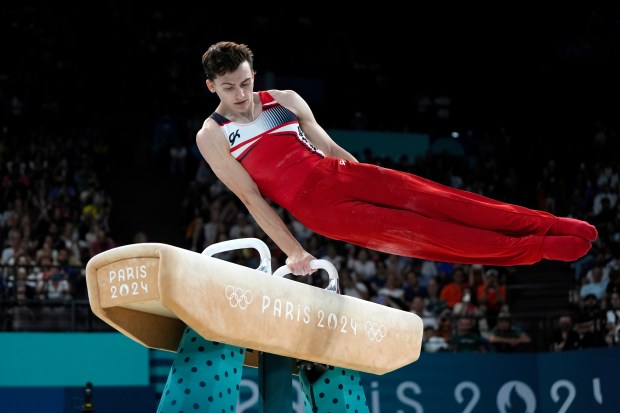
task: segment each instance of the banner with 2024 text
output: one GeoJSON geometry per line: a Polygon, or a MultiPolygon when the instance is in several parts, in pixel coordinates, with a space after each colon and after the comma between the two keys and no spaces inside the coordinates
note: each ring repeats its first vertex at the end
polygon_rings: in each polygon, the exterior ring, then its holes
{"type": "MultiPolygon", "coordinates": [[[[362,373],[362,378],[370,413],[551,413],[620,413],[620,347],[555,353],[487,354],[423,353],[417,362],[382,376],[362,373]]],[[[257,413],[259,409],[259,389],[256,369],[245,367],[237,413],[257,413]]],[[[293,380],[293,400],[292,413],[304,412],[302,393],[296,376],[293,380]]]]}

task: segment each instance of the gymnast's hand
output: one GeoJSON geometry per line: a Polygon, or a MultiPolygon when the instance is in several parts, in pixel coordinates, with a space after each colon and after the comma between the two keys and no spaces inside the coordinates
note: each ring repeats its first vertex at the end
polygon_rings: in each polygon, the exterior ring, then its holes
{"type": "Polygon", "coordinates": [[[288,256],[285,263],[293,275],[299,276],[312,274],[317,269],[310,269],[310,261],[317,259],[303,249],[298,252],[292,254],[288,256]]]}

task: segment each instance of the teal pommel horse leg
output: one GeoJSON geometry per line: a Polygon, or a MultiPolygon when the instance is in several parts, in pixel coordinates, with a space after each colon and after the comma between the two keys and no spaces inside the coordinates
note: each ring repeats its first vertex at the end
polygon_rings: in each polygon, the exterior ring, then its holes
{"type": "Polygon", "coordinates": [[[290,412],[292,408],[292,377],[291,377],[293,362],[291,358],[286,357],[263,352],[259,354],[259,365],[258,369],[260,402],[260,413],[281,412],[290,412]]]}
{"type": "Polygon", "coordinates": [[[208,413],[235,412],[238,400],[243,369],[245,350],[235,346],[206,340],[187,326],[180,343],[158,406],[157,413],[166,413],[193,412],[208,413]]]}

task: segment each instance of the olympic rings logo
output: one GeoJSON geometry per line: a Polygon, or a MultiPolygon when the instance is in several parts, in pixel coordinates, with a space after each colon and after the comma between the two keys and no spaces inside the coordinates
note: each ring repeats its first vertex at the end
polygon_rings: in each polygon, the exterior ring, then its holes
{"type": "Polygon", "coordinates": [[[381,342],[384,337],[385,337],[386,333],[386,328],[383,324],[379,325],[379,323],[366,321],[365,326],[366,332],[369,339],[371,341],[381,342]]]}
{"type": "Polygon", "coordinates": [[[225,290],[225,294],[227,299],[232,307],[238,307],[244,311],[252,301],[253,297],[251,290],[244,290],[238,287],[235,287],[231,285],[228,285],[225,290]]]}

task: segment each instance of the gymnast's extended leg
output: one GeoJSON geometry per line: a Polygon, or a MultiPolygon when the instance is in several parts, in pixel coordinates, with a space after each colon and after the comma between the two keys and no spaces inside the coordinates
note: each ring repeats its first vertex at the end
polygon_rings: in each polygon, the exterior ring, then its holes
{"type": "Polygon", "coordinates": [[[300,191],[294,210],[298,218],[312,229],[329,237],[366,245],[372,248],[410,256],[456,262],[471,262],[510,265],[532,263],[544,258],[571,261],[585,254],[591,246],[589,240],[596,238],[596,229],[584,221],[562,219],[548,213],[502,202],[476,194],[448,187],[417,176],[367,164],[357,164],[326,158],[309,179],[309,189],[300,191]],[[316,214],[323,209],[326,213],[316,214]]]}

